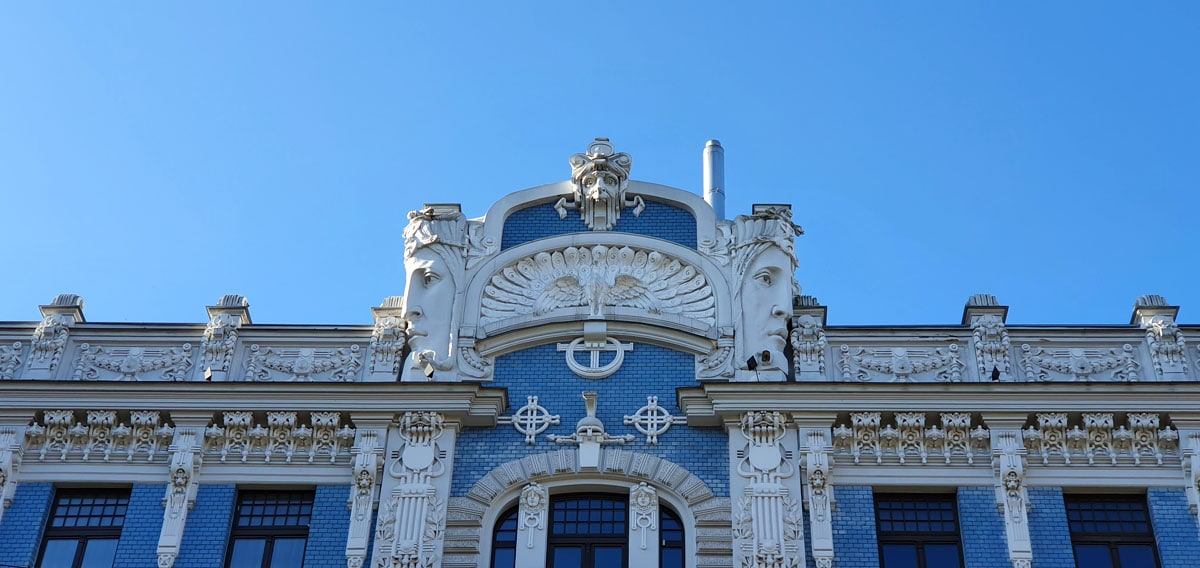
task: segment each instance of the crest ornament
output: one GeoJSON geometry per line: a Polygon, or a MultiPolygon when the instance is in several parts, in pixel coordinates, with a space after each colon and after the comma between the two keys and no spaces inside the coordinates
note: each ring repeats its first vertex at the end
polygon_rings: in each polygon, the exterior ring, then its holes
{"type": "Polygon", "coordinates": [[[607,138],[597,137],[585,152],[572,155],[570,159],[574,191],[570,198],[560,198],[554,207],[561,219],[565,219],[569,210],[579,210],[583,221],[589,230],[609,231],[618,223],[622,208],[632,208],[635,218],[645,209],[644,200],[639,196],[631,196],[627,194],[632,157],[624,152],[617,153],[607,138]]]}

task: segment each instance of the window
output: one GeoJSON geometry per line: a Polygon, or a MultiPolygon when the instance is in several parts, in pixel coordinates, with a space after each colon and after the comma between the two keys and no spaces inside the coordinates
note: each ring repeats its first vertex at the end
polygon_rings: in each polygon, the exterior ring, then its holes
{"type": "Polygon", "coordinates": [[[1145,501],[1141,496],[1095,495],[1067,495],[1064,499],[1077,568],[1158,568],[1158,563],[1154,537],[1151,527],[1145,501]]]}
{"type": "Polygon", "coordinates": [[[877,494],[875,498],[876,518],[880,551],[881,568],[961,568],[962,557],[954,495],[897,494],[893,495],[877,494]]]}
{"type": "Polygon", "coordinates": [[[627,520],[627,497],[614,495],[569,495],[551,501],[550,514],[551,519],[548,541],[547,568],[625,568],[627,556],[626,542],[628,537],[627,520]]]}
{"type": "Polygon", "coordinates": [[[44,568],[112,568],[120,535],[129,501],[128,489],[114,490],[63,490],[57,491],[48,524],[45,531],[38,566],[44,568]]]}
{"type": "Polygon", "coordinates": [[[302,565],[313,504],[313,491],[241,491],[239,495],[230,541],[227,568],[298,568],[302,565]]]}
{"type": "Polygon", "coordinates": [[[683,526],[678,516],[660,503],[660,518],[659,522],[660,538],[660,568],[685,568],[684,560],[685,554],[684,533],[683,526]]]}
{"type": "Polygon", "coordinates": [[[492,568],[515,568],[516,558],[516,543],[518,531],[518,507],[513,507],[500,516],[497,523],[493,538],[492,557],[492,568]]]}

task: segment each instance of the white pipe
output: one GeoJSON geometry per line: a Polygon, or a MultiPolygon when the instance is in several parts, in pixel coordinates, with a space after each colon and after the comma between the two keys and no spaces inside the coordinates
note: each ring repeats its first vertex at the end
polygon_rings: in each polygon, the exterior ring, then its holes
{"type": "Polygon", "coordinates": [[[703,198],[713,209],[716,219],[721,220],[725,218],[724,154],[724,150],[719,141],[714,139],[707,142],[703,152],[703,198]]]}

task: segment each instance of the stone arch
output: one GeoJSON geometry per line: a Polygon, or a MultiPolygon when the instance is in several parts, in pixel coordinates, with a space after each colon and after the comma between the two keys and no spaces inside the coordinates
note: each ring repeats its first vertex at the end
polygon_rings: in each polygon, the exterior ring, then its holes
{"type": "Polygon", "coordinates": [[[487,566],[488,559],[482,553],[490,552],[491,524],[502,511],[508,508],[524,486],[535,480],[552,488],[577,483],[594,487],[598,484],[628,487],[644,482],[654,487],[684,520],[694,549],[695,566],[731,566],[732,556],[731,503],[729,497],[716,497],[705,482],[680,465],[653,455],[609,447],[604,449],[598,470],[579,468],[576,449],[565,449],[528,456],[502,464],[485,475],[463,496],[450,498],[447,509],[447,527],[443,567],[487,566]]]}

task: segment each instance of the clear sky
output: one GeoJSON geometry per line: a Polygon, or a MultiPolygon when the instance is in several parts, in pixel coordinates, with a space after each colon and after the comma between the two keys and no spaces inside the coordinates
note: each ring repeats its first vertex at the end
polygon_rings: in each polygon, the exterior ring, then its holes
{"type": "Polygon", "coordinates": [[[699,192],[701,148],[712,137],[726,146],[728,215],[748,213],[752,203],[790,202],[807,234],[798,240],[799,283],[829,307],[829,324],[956,324],[969,294],[989,291],[1011,307],[1009,323],[1127,323],[1136,296],[1156,292],[1182,307],[1180,322],[1200,324],[1200,2],[897,2],[725,3],[668,2],[246,2],[4,3],[0,16],[0,320],[39,320],[37,306],[66,291],[86,297],[88,322],[204,322],[204,308],[226,292],[246,295],[255,323],[371,323],[370,307],[403,291],[402,233],[406,212],[426,202],[459,202],[472,218],[505,193],[569,178],[568,156],[603,135],[634,156],[633,177],[699,192]]]}

